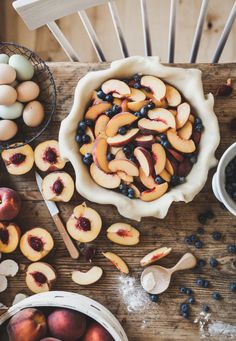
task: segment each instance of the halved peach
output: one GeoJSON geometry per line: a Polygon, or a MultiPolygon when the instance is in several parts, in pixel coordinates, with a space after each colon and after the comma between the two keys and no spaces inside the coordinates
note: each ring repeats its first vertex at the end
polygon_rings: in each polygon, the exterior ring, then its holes
{"type": "Polygon", "coordinates": [[[161,248],[156,249],[150,252],[145,256],[141,259],[140,264],[141,266],[145,266],[153,263],[162,258],[166,256],[170,253],[172,249],[170,248],[165,247],[161,247],[161,248]]]}
{"type": "Polygon", "coordinates": [[[120,179],[124,181],[124,182],[129,184],[133,182],[134,178],[133,180],[133,176],[131,176],[122,171],[117,171],[117,175],[121,178],[120,179]]]}
{"type": "Polygon", "coordinates": [[[87,243],[92,241],[97,238],[101,230],[102,225],[102,221],[100,216],[94,209],[87,207],[85,203],[79,205],[74,208],[73,213],[69,219],[66,224],[68,232],[72,238],[78,241],[83,243],[87,243]]]}
{"type": "Polygon", "coordinates": [[[108,145],[106,139],[102,138],[99,138],[95,140],[93,151],[93,159],[95,164],[102,170],[106,173],[109,173],[110,171],[108,166],[107,155],[108,145]]]}
{"type": "Polygon", "coordinates": [[[104,113],[104,112],[112,107],[111,103],[105,102],[101,102],[103,103],[96,104],[90,107],[85,114],[85,118],[87,119],[96,120],[98,116],[99,116],[104,113]]]}
{"type": "Polygon", "coordinates": [[[127,144],[135,138],[139,131],[139,129],[138,128],[134,128],[127,131],[128,132],[124,135],[122,135],[118,134],[112,137],[108,137],[107,142],[110,146],[114,146],[117,147],[122,146],[127,144]]]}
{"type": "Polygon", "coordinates": [[[115,159],[111,161],[110,161],[108,166],[111,172],[115,173],[118,171],[122,171],[131,176],[137,176],[139,175],[139,171],[137,165],[133,162],[129,160],[123,159],[115,159]]]}
{"type": "Polygon", "coordinates": [[[142,100],[144,101],[133,102],[129,102],[127,103],[128,109],[134,112],[137,112],[138,111],[143,107],[149,103],[149,101],[147,100],[142,100]]]}
{"type": "Polygon", "coordinates": [[[187,140],[190,139],[190,138],[192,134],[193,129],[192,127],[192,123],[189,121],[187,121],[184,126],[180,129],[178,130],[178,134],[180,138],[187,140]]]}
{"type": "Polygon", "coordinates": [[[134,115],[128,112],[123,112],[117,114],[111,118],[106,127],[105,132],[107,136],[111,137],[116,135],[120,127],[132,124],[133,122],[137,120],[137,117],[134,115]]]}
{"type": "Polygon", "coordinates": [[[74,182],[72,178],[68,173],[64,172],[60,172],[56,171],[49,174],[44,177],[42,184],[42,191],[44,199],[51,201],[56,201],[69,202],[73,195],[74,191],[74,182]]]}
{"type": "Polygon", "coordinates": [[[120,80],[116,79],[111,79],[109,80],[108,80],[103,83],[101,88],[102,90],[105,94],[112,93],[113,97],[121,98],[130,95],[131,92],[129,86],[124,82],[120,80]]]}
{"type": "Polygon", "coordinates": [[[16,250],[17,247],[19,243],[21,232],[19,226],[14,223],[9,223],[3,222],[5,223],[0,222],[0,252],[5,253],[11,253],[16,250]]]}
{"type": "Polygon", "coordinates": [[[161,178],[167,182],[170,182],[171,178],[171,175],[165,168],[159,175],[161,178]]]}
{"type": "Polygon", "coordinates": [[[179,129],[183,127],[185,125],[189,118],[190,114],[190,105],[186,102],[184,102],[177,107],[176,124],[176,128],[179,129]]]}
{"type": "Polygon", "coordinates": [[[64,160],[60,157],[59,146],[58,141],[54,140],[48,140],[38,144],[34,151],[35,161],[37,167],[42,171],[52,171],[64,168],[66,161],[64,160]]]}
{"type": "Polygon", "coordinates": [[[97,266],[93,266],[87,271],[83,271],[77,270],[72,272],[72,281],[80,285],[90,285],[98,281],[102,276],[103,272],[102,268],[101,268],[97,266]]]}
{"type": "Polygon", "coordinates": [[[125,274],[128,274],[129,272],[128,266],[127,265],[121,257],[114,253],[110,252],[103,252],[102,254],[109,260],[110,260],[115,267],[121,272],[125,274]]]}
{"type": "Polygon", "coordinates": [[[105,131],[107,124],[109,121],[110,120],[108,116],[104,115],[100,115],[96,121],[95,125],[94,130],[95,137],[97,137],[101,135],[105,134],[105,131]]]}
{"type": "Polygon", "coordinates": [[[158,143],[156,143],[152,145],[152,153],[154,161],[154,166],[155,174],[158,175],[164,170],[166,162],[166,153],[164,148],[158,143]]]}
{"type": "Polygon", "coordinates": [[[149,189],[153,189],[156,185],[155,181],[152,175],[146,176],[146,175],[140,166],[139,173],[139,177],[141,182],[145,187],[149,189]]]}
{"type": "Polygon", "coordinates": [[[195,143],[191,139],[189,140],[185,140],[180,138],[177,134],[176,130],[172,129],[169,129],[167,132],[167,136],[168,140],[173,147],[178,151],[182,152],[183,153],[191,153],[195,151],[196,149],[195,143]]]}
{"type": "Polygon", "coordinates": [[[166,192],[168,188],[168,184],[169,183],[165,182],[163,184],[157,185],[152,189],[147,190],[142,192],[140,196],[140,199],[146,202],[149,202],[155,200],[159,198],[166,193],[166,192]]]}
{"type": "Polygon", "coordinates": [[[138,121],[138,126],[143,135],[147,134],[160,133],[161,133],[165,131],[169,128],[169,126],[161,121],[157,121],[148,119],[147,118],[143,118],[138,121]]]}
{"type": "Polygon", "coordinates": [[[150,134],[151,135],[143,135],[142,134],[138,135],[135,139],[135,143],[136,141],[137,145],[145,148],[146,147],[151,147],[151,146],[154,142],[154,136],[150,134]]]}
{"type": "Polygon", "coordinates": [[[138,244],[140,235],[139,231],[129,224],[123,223],[119,222],[121,223],[115,223],[110,226],[107,230],[107,238],[113,242],[120,245],[129,245],[129,246],[138,244]]]}
{"type": "Polygon", "coordinates": [[[26,272],[26,283],[28,288],[34,293],[38,293],[50,291],[52,287],[53,283],[56,279],[56,273],[52,266],[47,263],[43,262],[36,262],[29,265],[26,272]]]}
{"type": "Polygon", "coordinates": [[[131,93],[128,98],[132,101],[135,102],[137,102],[144,101],[146,97],[144,93],[144,92],[141,91],[141,90],[133,88],[130,88],[131,92],[131,93]]]}
{"type": "Polygon", "coordinates": [[[140,166],[142,169],[144,173],[147,177],[151,174],[153,168],[153,164],[151,156],[149,152],[143,147],[136,147],[134,150],[134,155],[138,161],[140,166]]]}
{"type": "Polygon", "coordinates": [[[32,148],[30,145],[26,144],[26,145],[21,146],[3,150],[2,153],[2,158],[5,164],[7,170],[9,174],[16,175],[22,175],[28,173],[32,168],[34,164],[34,153],[32,148]]]}
{"type": "Polygon", "coordinates": [[[157,100],[160,101],[165,97],[166,91],[166,86],[163,81],[156,77],[147,75],[148,76],[143,76],[141,79],[141,85],[150,89],[157,100]]]}
{"type": "Polygon", "coordinates": [[[170,85],[166,85],[166,94],[165,94],[167,101],[169,105],[169,106],[174,107],[178,106],[181,102],[181,96],[178,90],[172,86],[170,85]]]}
{"type": "Polygon", "coordinates": [[[176,123],[174,115],[168,110],[163,108],[156,108],[152,110],[149,110],[148,115],[148,117],[152,120],[160,121],[161,122],[172,128],[176,128],[176,123]]]}
{"type": "Polygon", "coordinates": [[[104,172],[93,163],[92,163],[90,167],[90,174],[93,180],[99,185],[105,188],[113,189],[119,187],[121,181],[120,177],[116,174],[108,174],[104,172]]]}

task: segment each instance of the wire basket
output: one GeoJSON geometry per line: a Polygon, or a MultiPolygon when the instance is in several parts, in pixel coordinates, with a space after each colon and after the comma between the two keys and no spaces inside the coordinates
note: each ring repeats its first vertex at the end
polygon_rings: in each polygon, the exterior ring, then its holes
{"type": "Polygon", "coordinates": [[[40,136],[47,127],[50,122],[53,115],[56,109],[56,88],[54,80],[51,72],[49,68],[43,60],[39,56],[29,49],[25,47],[9,42],[0,42],[0,54],[2,53],[6,54],[10,56],[14,54],[18,54],[22,55],[32,62],[34,69],[34,75],[31,81],[35,81],[38,85],[40,89],[40,93],[37,100],[40,101],[44,108],[45,114],[43,122],[39,126],[35,127],[28,127],[24,122],[22,116],[15,120],[14,120],[18,126],[18,133],[11,139],[7,141],[0,142],[0,150],[12,148],[16,145],[22,145],[30,143],[40,136]]]}

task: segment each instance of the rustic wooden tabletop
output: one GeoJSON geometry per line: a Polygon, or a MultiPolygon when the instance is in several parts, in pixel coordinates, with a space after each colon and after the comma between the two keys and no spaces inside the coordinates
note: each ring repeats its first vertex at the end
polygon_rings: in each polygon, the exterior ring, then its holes
{"type": "MultiPolygon", "coordinates": [[[[86,295],[102,303],[116,315],[126,331],[130,341],[190,340],[194,341],[206,336],[211,340],[222,340],[230,338],[236,340],[236,294],[229,291],[229,283],[236,280],[236,255],[230,257],[227,251],[227,244],[236,242],[236,219],[219,205],[212,192],[211,185],[211,180],[214,169],[210,172],[207,183],[201,192],[190,204],[176,203],[172,205],[167,216],[163,221],[153,218],[145,218],[140,223],[128,220],[120,216],[115,208],[111,206],[103,206],[87,202],[88,205],[94,208],[101,214],[103,222],[103,229],[98,239],[92,244],[98,248],[98,254],[93,263],[104,268],[104,277],[97,283],[88,287],[80,287],[71,281],[71,271],[77,269],[88,269],[91,265],[81,256],[79,260],[72,260],[69,256],[49,214],[36,184],[33,170],[24,176],[12,176],[7,173],[3,164],[1,164],[0,185],[10,187],[18,191],[23,201],[23,206],[17,222],[23,231],[36,226],[44,227],[51,232],[55,240],[55,248],[45,260],[55,267],[58,277],[54,289],[76,292],[86,295]],[[158,303],[152,303],[146,294],[141,290],[139,281],[142,270],[139,264],[140,259],[148,252],[162,246],[172,247],[173,250],[169,256],[159,261],[160,265],[171,267],[187,251],[194,253],[196,257],[208,261],[212,257],[217,258],[221,263],[215,270],[207,264],[204,268],[176,273],[173,278],[169,290],[161,295],[158,303]],[[107,240],[105,231],[109,224],[121,221],[131,223],[141,231],[141,243],[134,247],[125,247],[116,245],[107,240]],[[200,224],[197,219],[198,214],[210,208],[215,213],[215,218],[209,221],[204,227],[205,234],[199,237],[203,243],[202,249],[196,249],[192,246],[188,246],[184,241],[185,236],[195,233],[200,224]],[[116,252],[124,258],[131,270],[128,279],[124,277],[102,256],[101,251],[111,251],[116,252]],[[179,314],[179,306],[187,297],[179,292],[179,287],[185,285],[193,290],[196,303],[191,306],[190,320],[184,320],[179,314]],[[205,326],[205,330],[201,332],[199,324],[192,322],[199,317],[203,303],[209,305],[211,313],[210,321],[205,326]],[[206,289],[198,288],[195,282],[198,275],[210,281],[210,287],[206,289]],[[213,231],[220,231],[223,235],[222,240],[217,242],[212,239],[211,235],[213,231]],[[220,291],[223,300],[217,301],[213,300],[211,296],[214,291],[220,291]],[[225,323],[220,326],[219,321],[225,323]]],[[[58,96],[57,111],[49,127],[38,141],[57,138],[61,120],[67,115],[72,105],[74,90],[78,80],[89,71],[106,68],[109,64],[49,63],[56,83],[58,96]]],[[[230,97],[217,97],[215,103],[215,112],[219,119],[221,135],[221,143],[216,153],[219,158],[224,150],[235,141],[236,133],[230,130],[230,120],[236,116],[236,90],[230,97]]],[[[192,65],[201,69],[203,73],[203,80],[205,93],[211,92],[215,93],[219,85],[225,82],[227,78],[236,79],[236,66],[232,64],[217,65],[203,64],[192,65]]],[[[6,292],[0,294],[0,301],[9,307],[15,295],[19,292],[31,295],[25,284],[25,273],[23,265],[20,272],[15,278],[9,279],[9,286],[6,292]]],[[[75,206],[83,202],[83,198],[76,193],[70,203],[63,203],[59,204],[62,219],[66,222],[75,206]]],[[[27,266],[30,262],[18,251],[10,256],[21,264],[27,266]]],[[[66,169],[73,175],[73,168],[67,164],[66,169]]]]}

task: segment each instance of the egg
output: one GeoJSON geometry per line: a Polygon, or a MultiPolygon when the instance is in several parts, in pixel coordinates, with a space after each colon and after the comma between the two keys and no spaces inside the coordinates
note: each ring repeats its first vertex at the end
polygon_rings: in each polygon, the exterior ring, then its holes
{"type": "Polygon", "coordinates": [[[23,113],[23,120],[26,125],[30,127],[36,127],[41,124],[44,118],[44,108],[42,104],[38,101],[31,101],[33,102],[29,102],[25,107],[23,113]]]}
{"type": "Polygon", "coordinates": [[[17,98],[17,93],[15,89],[9,85],[0,85],[0,105],[4,105],[8,106],[14,104],[17,98]]]}
{"type": "Polygon", "coordinates": [[[34,73],[34,68],[30,61],[25,57],[21,55],[17,54],[13,55],[9,58],[9,65],[13,67],[16,71],[16,78],[19,80],[26,81],[24,80],[29,80],[33,77],[34,73]]]}
{"type": "Polygon", "coordinates": [[[21,102],[29,102],[37,98],[39,94],[40,90],[38,85],[35,82],[31,81],[26,81],[21,83],[16,87],[17,95],[17,100],[21,102]]]}
{"type": "Polygon", "coordinates": [[[11,66],[7,64],[1,63],[0,64],[0,84],[10,84],[15,81],[16,77],[16,73],[15,69],[11,66]]]}
{"type": "Polygon", "coordinates": [[[0,54],[0,63],[8,64],[9,58],[10,57],[6,54],[0,54]]]}
{"type": "Polygon", "coordinates": [[[0,141],[7,141],[9,140],[15,136],[18,130],[17,124],[13,121],[9,120],[0,120],[0,141]]]}
{"type": "Polygon", "coordinates": [[[2,105],[0,105],[0,118],[7,119],[15,119],[21,116],[23,109],[23,104],[17,101],[13,104],[8,106],[2,105]]]}

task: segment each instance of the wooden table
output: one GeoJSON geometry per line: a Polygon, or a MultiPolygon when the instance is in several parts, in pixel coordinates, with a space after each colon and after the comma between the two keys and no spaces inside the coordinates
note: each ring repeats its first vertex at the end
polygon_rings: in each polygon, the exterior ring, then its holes
{"type": "MultiPolygon", "coordinates": [[[[40,226],[48,229],[52,233],[55,240],[55,250],[45,259],[57,269],[58,277],[54,289],[81,293],[97,300],[111,310],[119,319],[126,331],[130,341],[189,340],[200,340],[199,325],[192,322],[199,314],[204,303],[209,305],[212,313],[211,318],[216,321],[222,321],[232,325],[236,324],[236,293],[231,293],[228,288],[229,283],[236,280],[236,257],[229,257],[226,247],[228,243],[236,241],[236,219],[226,211],[222,209],[212,193],[211,180],[214,170],[210,172],[207,184],[199,195],[189,204],[177,203],[172,205],[167,216],[163,221],[153,218],[146,218],[139,223],[122,218],[114,207],[87,203],[101,214],[103,221],[103,229],[98,239],[93,243],[99,251],[94,263],[104,268],[104,276],[98,283],[88,287],[81,287],[72,282],[71,277],[72,270],[81,268],[86,270],[91,265],[82,257],[78,260],[70,259],[60,237],[55,228],[37,187],[34,176],[34,170],[24,176],[11,176],[3,169],[0,180],[0,185],[12,187],[20,193],[23,202],[22,211],[16,221],[23,231],[36,226],[40,226]],[[159,261],[161,265],[169,267],[175,264],[182,254],[188,251],[192,252],[198,257],[209,261],[209,257],[223,258],[225,263],[213,270],[208,264],[201,270],[180,272],[175,275],[169,290],[160,296],[158,304],[150,302],[140,290],[139,280],[142,269],[139,265],[139,261],[145,254],[153,249],[162,246],[169,246],[174,249],[169,256],[159,261]],[[129,302],[129,309],[132,304],[138,309],[128,312],[126,303],[120,285],[120,273],[101,255],[101,251],[115,251],[126,260],[131,270],[130,276],[135,278],[135,290],[128,297],[137,295],[137,300],[129,302]],[[119,221],[130,222],[141,231],[141,241],[139,245],[134,247],[124,247],[113,244],[106,238],[106,229],[110,224],[119,221]],[[203,248],[199,250],[187,245],[184,241],[185,236],[194,233],[199,226],[197,214],[211,208],[215,214],[215,218],[205,226],[205,234],[200,237],[204,244],[203,248]],[[183,285],[193,289],[196,302],[191,308],[190,322],[185,320],[179,315],[179,304],[185,300],[186,296],[180,293],[178,288],[183,285]],[[210,289],[197,288],[195,282],[198,275],[210,281],[210,289]],[[223,233],[223,241],[217,242],[212,239],[211,233],[216,230],[223,233]],[[219,291],[224,298],[220,301],[214,301],[211,297],[213,291],[219,291]]],[[[72,105],[74,89],[78,80],[89,71],[107,68],[108,64],[49,63],[56,82],[58,95],[57,111],[50,126],[44,134],[40,137],[40,141],[53,138],[57,139],[60,122],[68,113],[72,105]]],[[[236,113],[236,100],[235,93],[229,97],[216,97],[215,110],[219,120],[222,140],[217,152],[218,158],[227,147],[235,141],[236,133],[230,131],[229,123],[236,113]]],[[[232,64],[218,65],[201,64],[193,66],[200,68],[203,72],[203,80],[205,92],[215,92],[219,85],[225,82],[228,77],[236,80],[236,66],[232,64]]],[[[9,287],[6,292],[0,294],[0,301],[9,306],[17,292],[30,294],[25,285],[25,273],[22,269],[15,278],[9,279],[9,287]]],[[[76,193],[69,204],[59,203],[62,219],[66,222],[75,206],[82,203],[84,199],[76,193]]],[[[21,264],[28,265],[29,261],[23,257],[18,249],[11,257],[21,264]]],[[[224,335],[209,338],[213,340],[224,340],[224,335]]],[[[71,166],[67,164],[66,168],[72,175],[74,173],[71,166]]],[[[236,332],[232,338],[236,340],[236,332]]]]}

